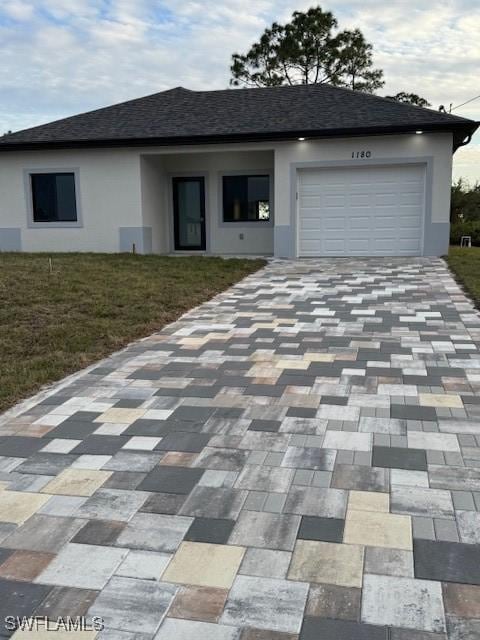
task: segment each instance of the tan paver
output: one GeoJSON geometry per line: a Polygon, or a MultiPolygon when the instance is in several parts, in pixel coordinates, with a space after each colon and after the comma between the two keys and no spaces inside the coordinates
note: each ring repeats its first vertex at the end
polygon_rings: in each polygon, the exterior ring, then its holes
{"type": "Polygon", "coordinates": [[[5,490],[0,492],[0,522],[21,524],[34,514],[49,500],[50,496],[24,492],[16,492],[5,490]]]}
{"type": "Polygon", "coordinates": [[[411,550],[413,545],[412,538],[411,517],[394,514],[369,511],[357,511],[349,509],[346,516],[344,534],[344,542],[348,544],[361,544],[376,547],[384,547],[408,550],[411,550]]]}
{"type": "Polygon", "coordinates": [[[354,510],[361,511],[388,512],[390,503],[389,494],[380,492],[360,491],[351,490],[349,493],[348,508],[354,510]]]}
{"type": "Polygon", "coordinates": [[[459,395],[443,394],[439,394],[419,393],[418,397],[419,399],[419,404],[422,406],[440,407],[449,408],[463,408],[463,403],[459,395]]]}
{"type": "Polygon", "coordinates": [[[86,469],[69,468],[63,471],[54,479],[45,486],[42,490],[43,493],[64,495],[77,496],[90,496],[101,486],[108,480],[112,473],[107,471],[86,469]]]}
{"type": "Polygon", "coordinates": [[[290,580],[332,584],[348,587],[361,587],[362,581],[364,550],[363,546],[357,545],[350,545],[315,541],[299,540],[296,544],[288,576],[290,580]]]}
{"type": "Polygon", "coordinates": [[[145,411],[146,410],[140,409],[116,408],[114,407],[109,409],[96,418],[95,422],[108,423],[115,423],[130,424],[144,415],[145,411]]]}
{"type": "Polygon", "coordinates": [[[163,581],[219,588],[230,588],[237,573],[245,552],[245,548],[236,546],[189,542],[183,542],[170,563],[162,577],[163,581]]]}

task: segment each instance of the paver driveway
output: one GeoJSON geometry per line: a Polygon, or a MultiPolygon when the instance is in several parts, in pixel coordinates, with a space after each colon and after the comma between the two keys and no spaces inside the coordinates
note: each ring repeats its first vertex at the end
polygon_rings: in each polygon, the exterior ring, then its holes
{"type": "Polygon", "coordinates": [[[135,344],[32,405],[18,417],[4,420],[1,451],[0,533],[0,615],[99,615],[107,627],[97,638],[120,640],[295,640],[410,640],[471,639],[480,637],[480,320],[440,259],[341,259],[275,262],[156,335],[135,344]]]}

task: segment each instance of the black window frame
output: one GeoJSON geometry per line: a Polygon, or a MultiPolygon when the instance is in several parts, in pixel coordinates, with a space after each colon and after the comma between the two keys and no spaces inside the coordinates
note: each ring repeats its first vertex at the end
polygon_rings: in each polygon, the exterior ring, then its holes
{"type": "Polygon", "coordinates": [[[31,221],[33,225],[41,225],[78,226],[80,222],[79,217],[79,209],[77,195],[77,179],[76,172],[71,170],[60,171],[33,171],[29,172],[29,177],[31,201],[31,221]],[[37,213],[39,206],[37,202],[38,196],[35,183],[37,178],[41,178],[46,177],[53,180],[54,191],[53,196],[53,208],[55,212],[55,217],[39,217],[37,213]],[[59,176],[63,177],[68,176],[72,178],[73,182],[73,197],[74,217],[59,217],[56,180],[59,176]]]}
{"type": "Polygon", "coordinates": [[[222,175],[222,195],[221,199],[222,207],[221,215],[222,224],[234,224],[271,225],[273,212],[272,209],[272,173],[259,171],[261,172],[255,172],[231,174],[226,173],[222,175]],[[249,178],[266,178],[268,181],[268,197],[269,215],[268,219],[263,219],[258,217],[259,213],[260,203],[266,200],[258,200],[256,208],[256,218],[241,217],[238,219],[231,218],[227,219],[225,215],[226,207],[226,197],[225,180],[231,180],[242,179],[248,182],[249,178]]]}

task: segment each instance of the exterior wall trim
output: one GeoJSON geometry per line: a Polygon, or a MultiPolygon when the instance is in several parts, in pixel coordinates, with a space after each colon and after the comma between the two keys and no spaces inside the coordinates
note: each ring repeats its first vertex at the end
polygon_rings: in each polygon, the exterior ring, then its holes
{"type": "Polygon", "coordinates": [[[83,218],[81,204],[81,196],[80,167],[67,167],[52,167],[39,167],[25,168],[23,172],[24,176],[24,182],[27,222],[27,228],[33,229],[78,228],[83,228],[83,218]],[[33,199],[30,176],[37,173],[53,174],[56,173],[73,173],[75,182],[75,191],[77,220],[70,222],[65,221],[53,222],[35,222],[33,218],[33,199]]]}
{"type": "Polygon", "coordinates": [[[436,225],[432,224],[432,204],[433,172],[434,156],[419,156],[417,157],[395,157],[377,158],[357,160],[311,161],[290,163],[290,242],[289,255],[284,257],[298,258],[298,203],[297,199],[298,181],[298,170],[317,168],[343,168],[370,166],[419,165],[425,165],[425,177],[424,220],[422,238],[422,251],[421,255],[425,255],[426,238],[436,225]]]}

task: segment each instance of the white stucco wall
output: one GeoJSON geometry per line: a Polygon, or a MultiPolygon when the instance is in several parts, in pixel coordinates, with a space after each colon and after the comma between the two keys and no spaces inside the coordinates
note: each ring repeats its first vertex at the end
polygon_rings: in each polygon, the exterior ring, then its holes
{"type": "Polygon", "coordinates": [[[119,252],[119,227],[141,227],[140,167],[138,153],[131,150],[83,150],[20,152],[0,153],[0,229],[21,228],[21,247],[23,251],[74,251],[119,252]],[[78,228],[28,228],[28,195],[25,183],[25,172],[29,170],[40,171],[77,169],[79,179],[76,187],[79,197],[82,226],[78,228]]]}
{"type": "MultiPolygon", "coordinates": [[[[290,167],[292,163],[336,161],[351,161],[352,152],[367,150],[371,152],[370,160],[381,163],[389,159],[423,157],[433,157],[433,179],[432,222],[449,222],[452,163],[452,135],[448,133],[441,133],[417,135],[385,136],[376,136],[341,139],[301,141],[278,143],[275,147],[275,181],[276,225],[290,224],[291,206],[290,207],[292,185],[290,167]]],[[[355,161],[361,167],[362,158],[355,161]]]]}
{"type": "MultiPolygon", "coordinates": [[[[273,254],[275,245],[285,245],[292,219],[292,194],[295,188],[291,165],[297,163],[350,161],[352,152],[366,150],[371,152],[371,160],[381,164],[389,159],[432,158],[432,197],[431,218],[433,234],[437,226],[445,238],[449,216],[452,156],[452,135],[447,133],[301,141],[274,143],[143,148],[21,152],[0,153],[0,251],[2,247],[2,230],[18,230],[21,235],[21,248],[25,251],[95,251],[116,252],[120,250],[119,229],[151,230],[151,250],[156,253],[167,253],[173,250],[173,218],[171,188],[171,175],[202,174],[206,176],[206,217],[207,251],[218,254],[273,254]],[[81,205],[82,226],[78,228],[29,228],[27,194],[25,187],[25,170],[57,170],[77,169],[79,173],[78,191],[81,205]],[[220,180],[223,172],[271,171],[274,175],[272,191],[274,227],[254,224],[231,223],[226,225],[221,222],[220,180]]],[[[283,248],[275,253],[282,256],[283,248]]]]}
{"type": "Polygon", "coordinates": [[[159,156],[140,156],[141,183],[142,215],[142,225],[151,228],[152,232],[152,253],[168,253],[170,250],[169,235],[169,228],[167,215],[163,215],[167,208],[168,186],[163,157],[159,156]]]}

